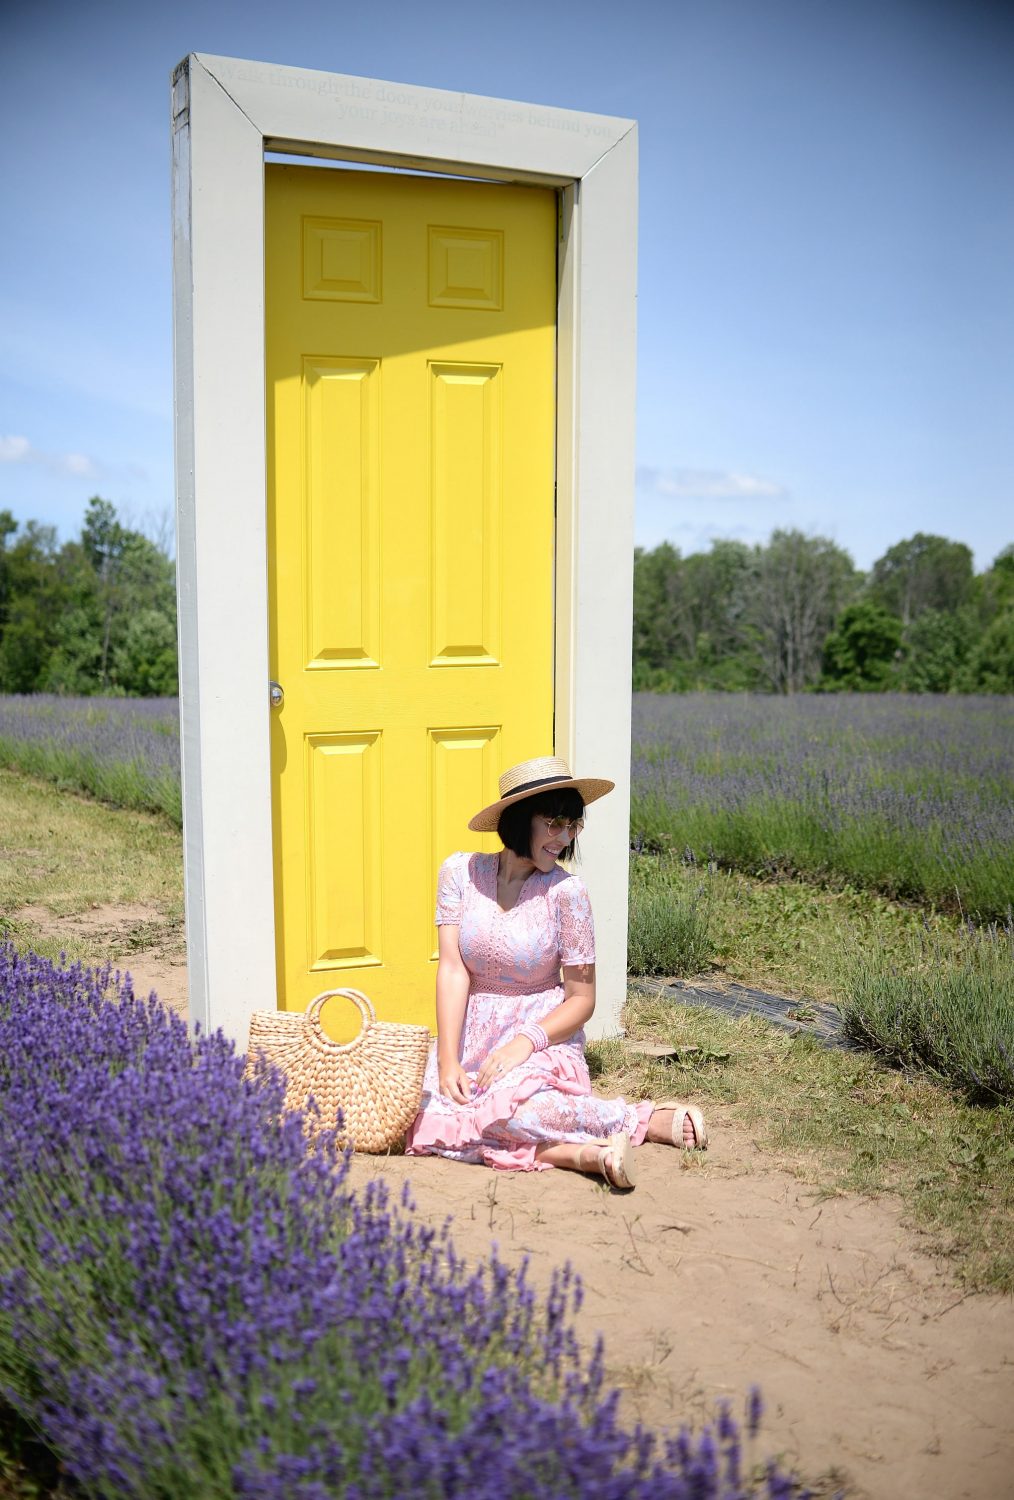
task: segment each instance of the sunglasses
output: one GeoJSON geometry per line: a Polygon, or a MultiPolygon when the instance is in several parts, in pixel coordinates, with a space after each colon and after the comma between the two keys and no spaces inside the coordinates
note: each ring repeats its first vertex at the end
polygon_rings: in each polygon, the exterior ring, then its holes
{"type": "Polygon", "coordinates": [[[566,830],[569,838],[573,839],[584,829],[584,818],[570,819],[560,816],[550,817],[538,815],[540,823],[545,824],[546,830],[555,834],[566,830]]]}

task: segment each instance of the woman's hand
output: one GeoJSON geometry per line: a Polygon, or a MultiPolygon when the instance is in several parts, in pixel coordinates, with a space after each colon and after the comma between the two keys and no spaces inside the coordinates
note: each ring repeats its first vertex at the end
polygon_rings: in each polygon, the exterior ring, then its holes
{"type": "Polygon", "coordinates": [[[472,1082],[459,1061],[454,1058],[446,1063],[438,1062],[439,1085],[441,1094],[458,1104],[465,1104],[470,1101],[472,1090],[472,1082]]]}
{"type": "Polygon", "coordinates": [[[496,1083],[500,1077],[527,1060],[532,1055],[534,1048],[528,1037],[516,1036],[512,1040],[493,1051],[484,1061],[477,1075],[476,1082],[476,1091],[483,1091],[496,1083]]]}

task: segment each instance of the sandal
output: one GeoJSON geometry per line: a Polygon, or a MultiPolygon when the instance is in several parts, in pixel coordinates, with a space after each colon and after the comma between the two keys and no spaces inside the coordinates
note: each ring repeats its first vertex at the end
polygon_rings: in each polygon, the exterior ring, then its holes
{"type": "MultiPolygon", "coordinates": [[[[593,1143],[590,1148],[598,1151],[597,1170],[609,1185],[617,1189],[630,1190],[635,1186],[636,1176],[630,1138],[626,1133],[621,1132],[611,1135],[606,1143],[593,1143]]],[[[581,1159],[587,1147],[582,1147],[581,1159]]]]}
{"type": "Polygon", "coordinates": [[[690,1150],[706,1150],[708,1145],[708,1136],[702,1112],[697,1106],[678,1101],[668,1100],[654,1105],[655,1110],[670,1110],[674,1112],[671,1131],[673,1145],[681,1149],[690,1150]],[[686,1118],[690,1119],[695,1137],[693,1146],[686,1145],[683,1138],[683,1126],[686,1118]]]}

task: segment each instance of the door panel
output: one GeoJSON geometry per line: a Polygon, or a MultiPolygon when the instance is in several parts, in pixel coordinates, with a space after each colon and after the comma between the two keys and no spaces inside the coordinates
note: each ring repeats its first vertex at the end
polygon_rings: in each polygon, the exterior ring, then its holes
{"type": "Polygon", "coordinates": [[[285,689],[284,705],[271,716],[279,1004],[299,1010],[322,988],[353,984],[370,994],[382,1018],[433,1022],[435,935],[432,920],[436,869],[452,850],[499,846],[494,837],[468,834],[467,816],[495,797],[497,777],[507,765],[553,748],[553,542],[556,253],[556,195],[544,190],[396,175],[270,165],[266,168],[270,650],[272,675],[285,689]]]}
{"type": "Polygon", "coordinates": [[[432,539],[432,628],[431,665],[498,664],[501,572],[500,546],[502,490],[500,384],[500,368],[431,364],[432,539]],[[459,586],[460,579],[469,579],[469,587],[459,586]]]}
{"type": "Polygon", "coordinates": [[[304,495],[303,534],[307,542],[303,570],[306,581],[306,666],[377,666],[380,655],[380,566],[379,361],[313,359],[304,361],[305,421],[307,468],[304,495]]]}

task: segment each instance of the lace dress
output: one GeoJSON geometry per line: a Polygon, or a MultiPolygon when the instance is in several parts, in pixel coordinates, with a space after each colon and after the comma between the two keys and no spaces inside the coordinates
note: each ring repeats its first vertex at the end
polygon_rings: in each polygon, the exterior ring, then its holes
{"type": "MultiPolygon", "coordinates": [[[[459,1057],[472,1082],[487,1054],[513,1038],[524,1024],[541,1020],[564,999],[560,966],[594,963],[593,919],[587,893],[581,880],[558,866],[548,873],[534,872],[524,883],[515,906],[505,913],[497,902],[498,855],[455,853],[443,863],[438,882],[436,923],[458,925],[460,953],[471,977],[459,1057]]],[[[461,1106],[440,1093],[435,1042],[427,1063],[420,1111],[407,1137],[408,1154],[435,1154],[503,1169],[539,1170],[549,1166],[534,1157],[538,1145],[559,1142],[585,1143],[625,1129],[636,1145],[643,1141],[652,1104],[628,1105],[623,1099],[607,1100],[592,1095],[582,1030],[566,1041],[536,1053],[461,1106]]]]}

